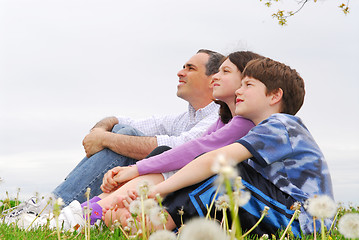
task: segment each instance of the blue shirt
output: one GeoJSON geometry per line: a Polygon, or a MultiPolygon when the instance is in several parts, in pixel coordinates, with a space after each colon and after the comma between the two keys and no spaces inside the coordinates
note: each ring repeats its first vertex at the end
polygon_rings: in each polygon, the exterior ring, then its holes
{"type": "MultiPolygon", "coordinates": [[[[300,118],[290,115],[279,113],[271,116],[257,125],[245,136],[237,141],[247,148],[253,156],[248,162],[254,169],[280,189],[282,191],[290,195],[303,205],[306,200],[317,195],[327,195],[333,198],[332,184],[327,164],[321,151],[308,130],[303,123],[300,118]]],[[[313,231],[313,223],[312,218],[302,206],[299,220],[303,233],[308,233],[313,231]]]]}

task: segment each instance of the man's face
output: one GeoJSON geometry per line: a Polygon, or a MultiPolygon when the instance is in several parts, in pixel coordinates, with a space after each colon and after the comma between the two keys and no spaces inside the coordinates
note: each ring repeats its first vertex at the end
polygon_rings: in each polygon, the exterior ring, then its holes
{"type": "Polygon", "coordinates": [[[205,53],[198,53],[192,57],[187,61],[183,67],[183,69],[178,72],[179,81],[177,93],[177,96],[187,101],[192,104],[197,99],[201,97],[205,97],[209,94],[212,94],[212,88],[211,79],[212,75],[208,76],[205,74],[206,70],[206,65],[209,59],[209,55],[205,53]]]}

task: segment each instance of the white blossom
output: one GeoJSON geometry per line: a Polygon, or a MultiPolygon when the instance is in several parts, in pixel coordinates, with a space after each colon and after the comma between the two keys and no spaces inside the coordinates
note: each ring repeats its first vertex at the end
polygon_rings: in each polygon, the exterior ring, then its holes
{"type": "Polygon", "coordinates": [[[331,218],[335,215],[337,210],[337,206],[334,201],[333,199],[326,195],[320,195],[322,196],[318,196],[311,198],[308,199],[306,205],[306,209],[308,213],[315,217],[320,218],[331,218]]]}
{"type": "Polygon", "coordinates": [[[129,206],[130,213],[137,215],[140,215],[141,213],[141,201],[137,199],[138,200],[135,200],[130,203],[130,208],[129,206]]]}
{"type": "Polygon", "coordinates": [[[165,213],[162,210],[159,206],[155,206],[157,207],[152,208],[149,215],[150,219],[151,222],[156,226],[163,224],[165,224],[167,221],[165,213]]]}
{"type": "Polygon", "coordinates": [[[175,240],[177,239],[175,233],[171,232],[173,231],[163,230],[159,230],[155,232],[150,235],[149,240],[175,240]]]}
{"type": "Polygon", "coordinates": [[[242,206],[243,206],[250,200],[251,196],[250,192],[246,191],[235,191],[234,193],[233,191],[234,201],[235,205],[242,206]]]}
{"type": "Polygon", "coordinates": [[[145,180],[143,180],[143,181],[139,183],[137,187],[137,191],[140,196],[147,196],[150,190],[150,188],[152,185],[149,181],[145,180]]]}
{"type": "Polygon", "coordinates": [[[219,210],[223,210],[223,209],[225,210],[229,208],[229,196],[225,194],[226,195],[223,195],[219,196],[215,203],[216,208],[219,210]]]}
{"type": "Polygon", "coordinates": [[[183,228],[183,229],[180,234],[180,240],[196,240],[200,239],[213,240],[228,240],[229,238],[226,234],[221,228],[219,224],[215,221],[211,220],[207,220],[204,218],[197,218],[190,220],[183,228]]]}
{"type": "Polygon", "coordinates": [[[344,235],[345,238],[359,238],[359,214],[357,213],[347,213],[339,219],[338,228],[339,232],[344,235]]]}

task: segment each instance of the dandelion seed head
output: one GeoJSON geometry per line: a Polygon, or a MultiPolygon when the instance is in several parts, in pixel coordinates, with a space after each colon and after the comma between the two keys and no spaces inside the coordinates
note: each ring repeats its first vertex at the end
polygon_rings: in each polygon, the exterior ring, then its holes
{"type": "Polygon", "coordinates": [[[340,233],[344,235],[345,238],[359,238],[359,214],[357,213],[346,213],[346,214],[342,216],[339,220],[338,225],[338,229],[340,233]]]}
{"type": "Polygon", "coordinates": [[[241,206],[245,206],[243,205],[247,204],[251,197],[251,195],[249,191],[237,191],[233,192],[233,193],[235,205],[241,206]]]}
{"type": "Polygon", "coordinates": [[[139,200],[135,200],[130,203],[130,208],[129,206],[130,213],[137,215],[140,215],[141,213],[141,202],[139,200]]]}
{"type": "Polygon", "coordinates": [[[173,231],[163,230],[159,230],[155,232],[150,235],[149,240],[175,240],[177,239],[175,233],[171,232],[173,231]]]}
{"type": "Polygon", "coordinates": [[[225,232],[221,229],[220,225],[216,222],[211,220],[207,220],[204,218],[195,218],[191,220],[183,227],[183,229],[180,234],[180,240],[196,240],[200,239],[213,240],[219,240],[217,239],[225,240],[229,239],[225,232]]]}
{"type": "Polygon", "coordinates": [[[152,185],[149,181],[145,180],[144,180],[138,184],[137,188],[137,192],[138,192],[140,196],[147,196],[150,190],[150,188],[152,185]]]}
{"type": "Polygon", "coordinates": [[[326,195],[320,195],[322,196],[318,196],[311,198],[309,198],[306,203],[306,209],[310,215],[314,217],[327,219],[325,218],[332,218],[336,214],[337,208],[337,207],[333,199],[326,195]]]}
{"type": "Polygon", "coordinates": [[[156,226],[160,225],[161,223],[162,225],[160,214],[161,216],[161,208],[157,206],[155,207],[154,207],[150,210],[149,215],[150,221],[156,226]]]}
{"type": "Polygon", "coordinates": [[[145,214],[149,214],[151,209],[152,209],[157,206],[158,206],[157,202],[153,199],[152,198],[144,200],[144,210],[145,214]]]}
{"type": "Polygon", "coordinates": [[[229,208],[229,196],[227,195],[222,195],[220,196],[219,196],[215,203],[216,208],[219,210],[225,210],[229,208]]]}
{"type": "Polygon", "coordinates": [[[235,178],[234,185],[236,190],[241,190],[245,188],[245,186],[244,186],[242,181],[242,177],[238,176],[235,178]]]}

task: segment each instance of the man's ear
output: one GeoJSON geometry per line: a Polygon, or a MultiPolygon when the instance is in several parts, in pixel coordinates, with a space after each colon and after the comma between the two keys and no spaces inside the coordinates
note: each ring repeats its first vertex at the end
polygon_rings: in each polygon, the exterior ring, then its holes
{"type": "Polygon", "coordinates": [[[213,89],[214,81],[213,76],[215,75],[213,74],[209,76],[209,86],[212,90],[213,89]]]}
{"type": "Polygon", "coordinates": [[[283,96],[283,90],[280,88],[278,88],[278,89],[272,92],[271,95],[271,104],[274,104],[272,105],[276,104],[281,101],[281,100],[283,96]]]}

